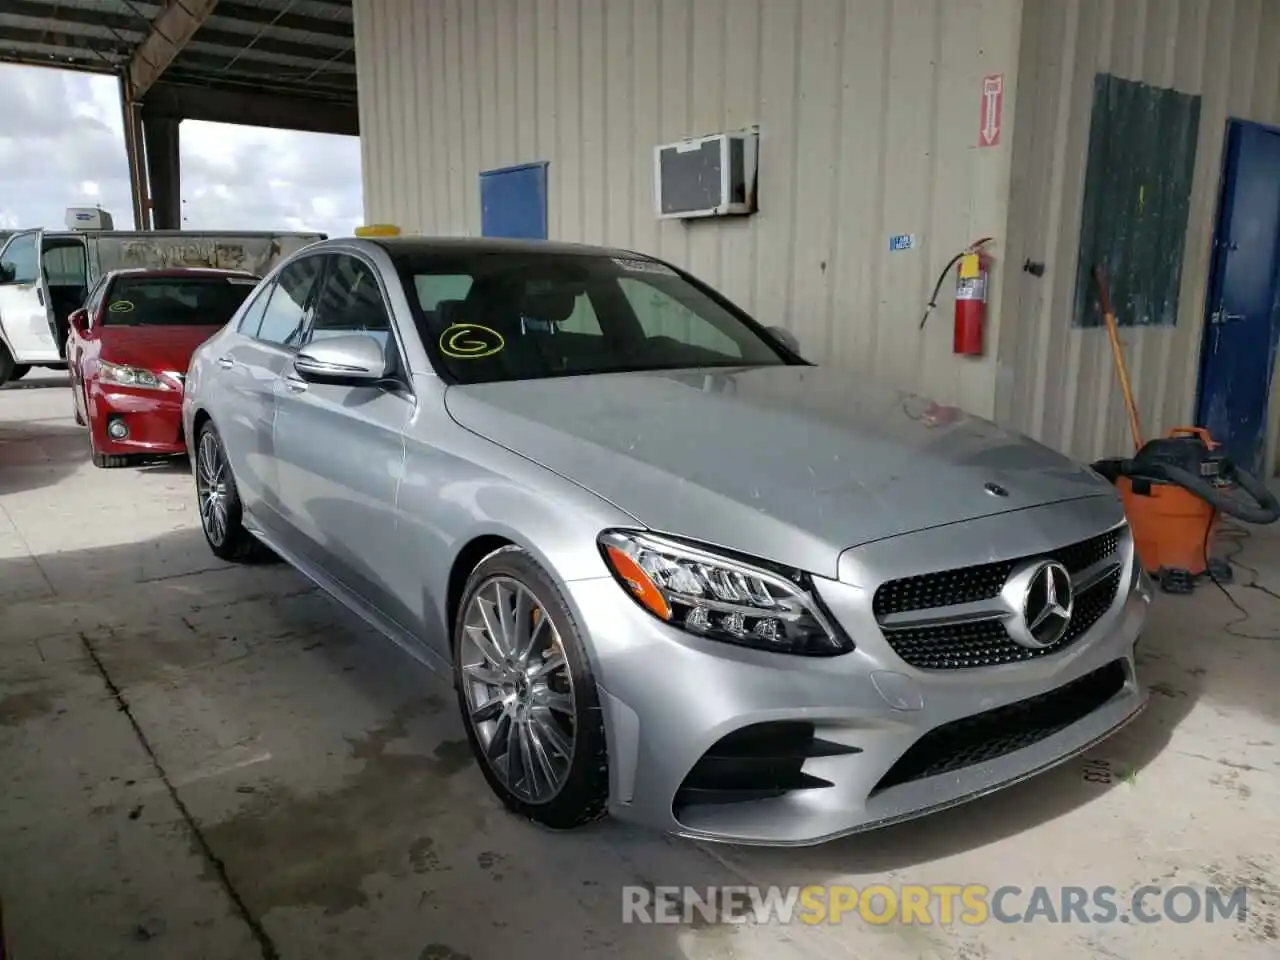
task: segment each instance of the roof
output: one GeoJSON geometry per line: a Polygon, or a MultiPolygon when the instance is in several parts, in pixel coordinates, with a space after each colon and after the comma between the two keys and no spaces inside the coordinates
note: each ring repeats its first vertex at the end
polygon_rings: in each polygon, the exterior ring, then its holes
{"type": "Polygon", "coordinates": [[[290,127],[288,103],[324,104],[344,119],[299,117],[297,129],[320,129],[311,120],[336,127],[328,132],[355,132],[356,84],[352,0],[186,0],[181,4],[155,0],[5,0],[0,6],[0,62],[48,66],[131,77],[146,108],[165,117],[234,121],[290,127]],[[285,98],[275,105],[253,104],[266,93],[285,98]]]}
{"type": "MultiPolygon", "coordinates": [[[[156,241],[172,238],[177,239],[232,239],[256,238],[269,239],[283,237],[292,237],[308,239],[327,238],[325,233],[313,231],[254,230],[178,230],[174,231],[156,230],[137,231],[59,230],[42,230],[44,239],[126,238],[156,241]]],[[[30,232],[38,228],[25,228],[24,230],[11,232],[30,232]]],[[[0,240],[4,237],[4,233],[0,231],[0,240]]]]}
{"type": "MultiPolygon", "coordinates": [[[[365,238],[360,242],[376,244],[392,255],[426,255],[448,253],[475,254],[544,254],[548,255],[624,257],[632,259],[653,259],[646,255],[616,248],[555,241],[462,237],[387,237],[383,238],[365,238]]],[[[328,243],[341,242],[336,238],[328,243]]]]}
{"type": "Polygon", "coordinates": [[[173,267],[159,268],[131,267],[109,271],[107,275],[113,277],[128,277],[145,276],[158,279],[199,278],[245,278],[262,279],[256,274],[245,270],[199,267],[173,267]]]}

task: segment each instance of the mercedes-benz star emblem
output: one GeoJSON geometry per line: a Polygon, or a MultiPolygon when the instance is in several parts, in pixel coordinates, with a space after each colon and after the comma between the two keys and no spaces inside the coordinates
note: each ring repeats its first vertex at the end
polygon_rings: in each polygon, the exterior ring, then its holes
{"type": "Polygon", "coordinates": [[[1073,610],[1074,600],[1070,574],[1062,564],[1056,561],[1047,560],[1029,565],[1014,573],[1006,583],[1003,594],[1015,614],[1006,624],[1010,637],[1022,646],[1033,649],[1041,649],[1053,646],[1063,638],[1069,626],[1073,610]]]}
{"type": "Polygon", "coordinates": [[[984,489],[988,494],[999,497],[1006,497],[1009,495],[1007,489],[998,483],[990,482],[984,483],[984,489]]]}

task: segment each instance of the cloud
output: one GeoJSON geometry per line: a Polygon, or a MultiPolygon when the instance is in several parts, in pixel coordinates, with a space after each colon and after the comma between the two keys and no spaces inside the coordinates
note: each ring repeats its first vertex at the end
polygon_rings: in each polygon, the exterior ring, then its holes
{"type": "MultiPolygon", "coordinates": [[[[131,204],[117,81],[109,77],[39,68],[0,65],[0,187],[0,227],[63,228],[66,207],[100,205],[111,213],[118,229],[132,228],[131,204]]],[[[358,138],[186,121],[180,127],[184,229],[284,229],[317,230],[333,235],[349,234],[362,220],[361,175],[358,138]]]]}

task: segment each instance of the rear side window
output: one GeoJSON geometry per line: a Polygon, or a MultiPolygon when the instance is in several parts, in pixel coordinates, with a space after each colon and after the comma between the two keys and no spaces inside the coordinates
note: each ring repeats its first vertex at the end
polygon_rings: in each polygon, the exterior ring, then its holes
{"type": "Polygon", "coordinates": [[[101,315],[102,323],[107,326],[221,326],[229,321],[255,287],[257,280],[249,277],[174,277],[138,275],[118,277],[108,292],[101,315]]]}
{"type": "Polygon", "coordinates": [[[274,285],[265,285],[249,303],[241,317],[237,328],[240,333],[250,337],[257,337],[274,285]]]}
{"type": "Polygon", "coordinates": [[[288,265],[281,272],[267,302],[262,321],[256,335],[257,339],[278,345],[296,347],[304,332],[307,305],[323,259],[318,256],[309,256],[288,265]]]}

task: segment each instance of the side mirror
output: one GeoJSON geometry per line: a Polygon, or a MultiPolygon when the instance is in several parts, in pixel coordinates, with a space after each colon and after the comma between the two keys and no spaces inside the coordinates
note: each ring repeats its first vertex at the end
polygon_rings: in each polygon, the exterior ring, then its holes
{"type": "Polygon", "coordinates": [[[83,334],[88,329],[89,323],[88,313],[86,309],[82,308],[73,311],[68,317],[69,326],[79,333],[83,334]]]}
{"type": "Polygon", "coordinates": [[[311,382],[350,385],[372,385],[387,378],[391,372],[383,346],[375,338],[360,334],[333,337],[311,343],[300,350],[294,362],[294,369],[301,378],[311,382]]]}
{"type": "Polygon", "coordinates": [[[15,266],[11,263],[6,263],[0,262],[0,284],[9,284],[15,282],[15,266]]]}
{"type": "Polygon", "coordinates": [[[766,329],[789,350],[793,353],[799,355],[800,351],[800,343],[794,334],[785,328],[778,326],[771,326],[766,329]]]}

